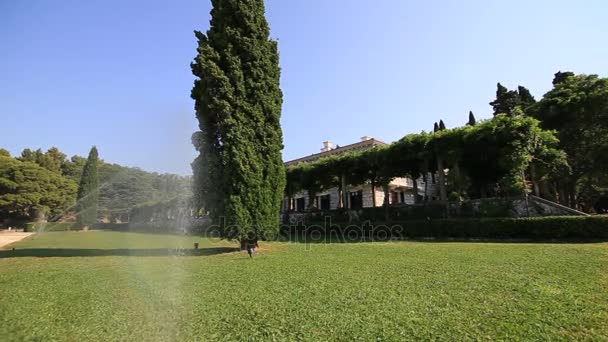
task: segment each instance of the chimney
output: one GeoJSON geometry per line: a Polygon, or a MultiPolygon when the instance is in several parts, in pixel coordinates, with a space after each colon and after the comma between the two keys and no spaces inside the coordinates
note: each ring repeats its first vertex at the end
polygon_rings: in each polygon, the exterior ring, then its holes
{"type": "Polygon", "coordinates": [[[323,149],[322,147],[321,152],[326,152],[332,150],[334,147],[332,142],[330,141],[327,141],[323,142],[323,149]]]}
{"type": "Polygon", "coordinates": [[[365,141],[372,140],[373,138],[369,136],[364,136],[360,138],[362,140],[360,141],[365,141]]]}

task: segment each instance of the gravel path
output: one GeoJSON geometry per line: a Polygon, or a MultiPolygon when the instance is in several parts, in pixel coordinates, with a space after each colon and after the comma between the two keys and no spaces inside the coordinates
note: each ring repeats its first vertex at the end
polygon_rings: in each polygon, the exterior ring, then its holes
{"type": "Polygon", "coordinates": [[[21,240],[33,234],[34,233],[29,233],[9,231],[0,231],[0,249],[7,245],[21,240]]]}

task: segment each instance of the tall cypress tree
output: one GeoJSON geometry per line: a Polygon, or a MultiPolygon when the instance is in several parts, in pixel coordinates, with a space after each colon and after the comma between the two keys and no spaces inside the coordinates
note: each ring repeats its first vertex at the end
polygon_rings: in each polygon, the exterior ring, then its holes
{"type": "Polygon", "coordinates": [[[469,117],[467,125],[470,126],[474,126],[476,124],[476,120],[474,115],[472,111],[469,112],[469,117]]]}
{"type": "Polygon", "coordinates": [[[445,130],[446,128],[445,124],[444,124],[443,120],[440,120],[439,125],[439,130],[445,130]]]}
{"type": "Polygon", "coordinates": [[[277,41],[269,39],[269,27],[266,20],[263,0],[212,0],[210,28],[206,34],[195,31],[198,42],[198,54],[191,66],[193,74],[197,77],[191,95],[195,102],[195,108],[200,130],[194,137],[196,147],[200,154],[193,164],[195,179],[195,196],[200,207],[211,214],[212,218],[218,222],[224,217],[225,227],[231,227],[222,231],[225,238],[242,238],[252,231],[261,239],[272,237],[278,230],[280,205],[285,185],[285,171],[281,156],[282,144],[282,133],[280,125],[282,94],[279,83],[280,73],[277,41]]]}
{"type": "Polygon", "coordinates": [[[439,127],[438,123],[436,121],[434,124],[433,132],[436,132],[440,130],[439,127]]]}
{"type": "Polygon", "coordinates": [[[90,151],[88,158],[84,166],[79,186],[77,197],[77,223],[79,227],[84,227],[89,226],[95,223],[97,218],[98,192],[98,173],[97,169],[98,163],[98,152],[95,146],[93,146],[90,151]]]}

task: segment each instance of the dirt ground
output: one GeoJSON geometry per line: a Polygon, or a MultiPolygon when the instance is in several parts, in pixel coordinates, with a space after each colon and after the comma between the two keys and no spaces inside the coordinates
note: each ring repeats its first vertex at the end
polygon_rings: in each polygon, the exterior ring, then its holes
{"type": "Polygon", "coordinates": [[[0,231],[0,249],[10,244],[21,240],[33,234],[34,233],[29,233],[10,231],[0,231]]]}

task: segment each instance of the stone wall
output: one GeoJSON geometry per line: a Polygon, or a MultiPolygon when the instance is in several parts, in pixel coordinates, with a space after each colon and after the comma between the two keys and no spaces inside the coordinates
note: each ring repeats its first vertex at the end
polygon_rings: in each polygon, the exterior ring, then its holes
{"type": "MultiPolygon", "coordinates": [[[[389,215],[391,220],[398,221],[452,218],[516,217],[561,216],[588,215],[546,200],[530,196],[527,203],[522,197],[508,198],[496,198],[480,199],[458,202],[441,203],[436,201],[418,205],[408,204],[394,204],[389,206],[389,215]]],[[[371,206],[356,210],[351,210],[349,216],[346,211],[332,210],[323,212],[317,211],[310,213],[289,213],[290,218],[299,222],[315,222],[325,217],[331,217],[334,222],[346,219],[350,221],[384,220],[384,210],[380,208],[373,210],[371,206]]],[[[381,191],[377,191],[378,206],[382,205],[380,200],[384,196],[381,191]]],[[[367,201],[371,201],[371,190],[367,196],[367,201]]]]}

